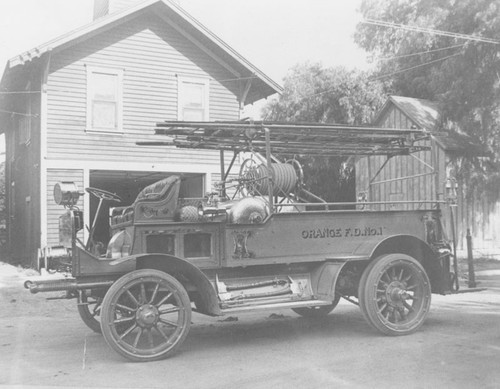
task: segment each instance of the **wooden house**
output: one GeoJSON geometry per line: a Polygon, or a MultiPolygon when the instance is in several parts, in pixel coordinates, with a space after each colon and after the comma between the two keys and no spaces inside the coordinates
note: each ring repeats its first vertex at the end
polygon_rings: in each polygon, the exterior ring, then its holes
{"type": "MultiPolygon", "coordinates": [[[[435,133],[425,145],[430,147],[430,151],[423,151],[407,157],[396,156],[388,159],[384,157],[371,157],[359,159],[356,163],[356,193],[370,201],[407,201],[413,203],[377,206],[383,210],[416,209],[430,206],[419,200],[446,200],[445,187],[453,166],[453,162],[476,147],[467,139],[455,134],[442,132],[439,105],[431,101],[398,96],[391,96],[376,116],[373,124],[380,127],[393,128],[416,128],[435,133]]],[[[457,205],[453,209],[453,218],[458,245],[458,250],[466,251],[465,237],[467,229],[471,230],[475,255],[486,256],[500,253],[500,203],[491,201],[485,196],[467,196],[465,192],[466,182],[457,182],[457,205]]],[[[443,207],[445,228],[450,238],[453,232],[451,225],[451,215],[448,207],[443,207]]]]}
{"type": "MultiPolygon", "coordinates": [[[[36,261],[37,248],[58,244],[58,218],[63,211],[53,200],[53,186],[60,181],[74,181],[80,189],[90,186],[118,193],[128,203],[132,203],[141,188],[163,177],[174,174],[182,175],[182,197],[201,197],[219,177],[219,154],[205,151],[185,151],[172,148],[136,146],[136,141],[159,140],[153,130],[155,123],[165,120],[239,120],[242,107],[281,91],[281,87],[268,77],[175,3],[167,0],[96,0],[93,22],[19,55],[9,60],[0,83],[2,94],[0,98],[0,133],[6,134],[6,190],[8,213],[7,227],[9,247],[13,257],[28,263],[36,261]]],[[[86,195],[79,200],[87,226],[95,212],[97,203],[86,195]]],[[[104,221],[96,233],[105,241],[108,237],[108,225],[104,221]]]]}

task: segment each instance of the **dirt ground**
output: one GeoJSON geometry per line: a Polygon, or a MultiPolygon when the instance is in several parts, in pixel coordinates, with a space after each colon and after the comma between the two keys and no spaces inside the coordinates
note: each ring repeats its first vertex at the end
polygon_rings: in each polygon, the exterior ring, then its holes
{"type": "Polygon", "coordinates": [[[342,301],[334,312],[324,319],[304,319],[287,309],[237,315],[237,321],[225,321],[194,314],[192,329],[180,352],[170,359],[149,363],[130,363],[109,349],[101,335],[93,333],[80,321],[74,300],[46,301],[47,294],[30,295],[21,285],[31,273],[0,262],[0,386],[18,388],[64,387],[69,388],[251,388],[337,388],[500,388],[500,261],[483,261],[477,264],[476,278],[480,287],[488,287],[485,291],[447,296],[433,296],[431,311],[425,324],[419,332],[405,337],[387,337],[379,335],[364,321],[358,307],[342,301]]]}

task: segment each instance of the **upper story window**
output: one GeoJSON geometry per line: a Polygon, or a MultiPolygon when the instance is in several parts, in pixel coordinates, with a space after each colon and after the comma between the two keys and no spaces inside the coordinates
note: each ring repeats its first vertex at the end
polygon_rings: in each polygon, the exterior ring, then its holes
{"type": "Polygon", "coordinates": [[[105,132],[122,132],[122,92],[123,70],[93,67],[88,66],[87,69],[87,130],[105,132]]]}
{"type": "Polygon", "coordinates": [[[191,121],[209,121],[209,79],[187,77],[183,76],[178,76],[178,120],[191,121]]]}

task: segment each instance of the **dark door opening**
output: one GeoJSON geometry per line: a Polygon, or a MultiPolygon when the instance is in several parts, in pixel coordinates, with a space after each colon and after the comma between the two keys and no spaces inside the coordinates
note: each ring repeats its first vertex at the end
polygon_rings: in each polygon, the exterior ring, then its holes
{"type": "MultiPolygon", "coordinates": [[[[133,204],[137,196],[142,189],[147,186],[172,175],[179,175],[181,178],[180,198],[198,198],[203,197],[204,189],[204,174],[194,173],[185,173],[130,171],[90,170],[90,186],[108,191],[116,194],[122,198],[122,203],[110,202],[103,203],[95,228],[94,237],[94,242],[101,242],[103,247],[106,248],[111,236],[110,231],[109,216],[111,208],[127,206],[133,204]]],[[[90,223],[93,222],[99,202],[97,198],[90,196],[90,223]]]]}

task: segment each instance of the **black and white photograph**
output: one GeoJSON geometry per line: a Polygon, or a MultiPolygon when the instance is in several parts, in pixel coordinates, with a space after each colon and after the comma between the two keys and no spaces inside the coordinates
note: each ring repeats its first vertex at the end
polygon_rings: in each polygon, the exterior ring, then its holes
{"type": "Polygon", "coordinates": [[[500,388],[500,0],[0,0],[0,388],[246,389],[293,388],[500,388]]]}

